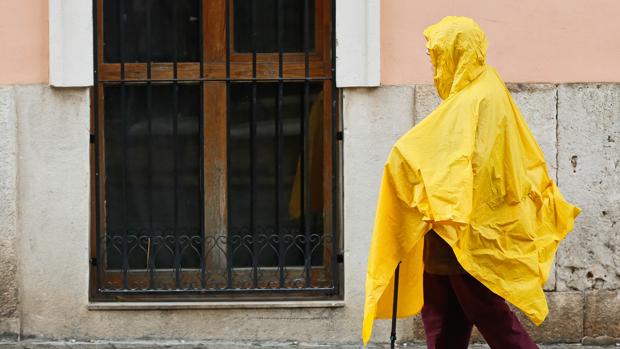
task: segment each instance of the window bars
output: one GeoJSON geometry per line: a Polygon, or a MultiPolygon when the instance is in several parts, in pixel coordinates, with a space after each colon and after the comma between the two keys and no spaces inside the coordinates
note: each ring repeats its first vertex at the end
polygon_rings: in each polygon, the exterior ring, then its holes
{"type": "Polygon", "coordinates": [[[162,299],[252,299],[331,298],[340,296],[340,255],[338,191],[339,147],[338,95],[335,84],[334,0],[193,0],[173,1],[151,0],[94,0],[95,78],[93,105],[93,235],[91,246],[91,299],[104,300],[162,299]]]}

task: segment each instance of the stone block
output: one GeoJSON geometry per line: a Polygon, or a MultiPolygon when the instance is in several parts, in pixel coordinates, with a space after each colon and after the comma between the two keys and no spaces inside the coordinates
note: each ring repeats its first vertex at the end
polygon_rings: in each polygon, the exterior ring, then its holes
{"type": "Polygon", "coordinates": [[[596,346],[600,348],[603,347],[609,348],[613,347],[617,347],[620,346],[620,339],[608,336],[604,336],[592,337],[587,336],[583,338],[582,343],[583,345],[587,345],[596,346]]]}
{"type": "Polygon", "coordinates": [[[575,343],[580,342],[583,337],[583,323],[584,313],[583,309],[584,301],[584,297],[582,292],[547,292],[546,295],[549,309],[549,313],[546,319],[540,326],[536,326],[519,311],[513,307],[513,309],[528,332],[537,343],[553,343],[562,342],[575,343]]]}
{"type": "Polygon", "coordinates": [[[415,85],[414,116],[414,123],[417,124],[421,121],[433,111],[441,102],[441,100],[437,93],[435,86],[427,84],[425,85],[415,85]]]}
{"type": "Polygon", "coordinates": [[[575,228],[560,245],[557,256],[557,290],[619,289],[620,285],[620,196],[618,189],[620,185],[620,96],[620,84],[568,84],[559,86],[558,95],[558,177],[559,187],[567,200],[581,208],[582,212],[575,222],[575,228]]]}
{"type": "Polygon", "coordinates": [[[590,291],[585,293],[584,333],[584,335],[593,338],[608,337],[620,339],[620,292],[617,290],[612,291],[604,290],[599,290],[595,291],[590,291]]]}
{"type": "Polygon", "coordinates": [[[556,160],[557,149],[556,126],[557,88],[555,84],[517,84],[513,83],[507,85],[511,95],[531,130],[537,142],[540,146],[544,154],[550,177],[555,180],[557,167],[556,160]]]}

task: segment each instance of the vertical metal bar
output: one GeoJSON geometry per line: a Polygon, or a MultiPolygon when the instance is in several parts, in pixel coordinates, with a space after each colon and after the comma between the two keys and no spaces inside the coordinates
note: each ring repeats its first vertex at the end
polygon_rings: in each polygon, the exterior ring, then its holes
{"type": "Polygon", "coordinates": [[[103,87],[98,83],[99,52],[98,31],[99,26],[98,19],[98,0],[92,0],[93,18],[95,22],[93,33],[93,65],[94,69],[93,76],[94,85],[93,83],[94,95],[93,101],[94,115],[94,126],[95,140],[94,144],[95,164],[95,218],[95,235],[96,239],[95,244],[96,253],[95,255],[98,262],[96,266],[96,287],[98,290],[102,288],[102,272],[106,263],[102,257],[102,251],[101,244],[105,243],[105,239],[101,239],[100,210],[100,197],[101,193],[100,184],[100,171],[99,154],[100,150],[99,127],[99,118],[103,117],[99,113],[99,89],[103,87]]]}
{"type": "Polygon", "coordinates": [[[250,0],[251,4],[251,15],[250,22],[251,20],[250,27],[252,32],[251,35],[251,39],[252,61],[252,76],[254,82],[257,74],[257,44],[256,39],[257,39],[256,16],[256,11],[257,13],[256,4],[257,0],[250,0]]]}
{"type": "Polygon", "coordinates": [[[173,155],[174,167],[173,171],[174,191],[174,213],[173,222],[175,241],[175,257],[174,261],[175,275],[175,283],[178,290],[181,286],[181,277],[180,273],[181,269],[181,252],[179,240],[180,238],[178,228],[178,189],[178,138],[178,85],[175,81],[174,85],[173,96],[173,108],[174,112],[173,117],[173,155]]]}
{"type": "Polygon", "coordinates": [[[122,201],[123,223],[124,233],[122,243],[122,264],[123,286],[124,289],[128,289],[128,267],[129,269],[127,240],[128,230],[127,207],[126,199],[127,201],[127,177],[126,179],[127,171],[126,167],[127,161],[127,136],[126,117],[125,94],[125,68],[124,53],[125,9],[126,1],[119,1],[120,22],[119,43],[120,73],[120,82],[121,94],[120,106],[122,130],[122,201]]]}
{"type": "Polygon", "coordinates": [[[277,35],[278,57],[278,79],[281,84],[283,75],[283,54],[284,50],[283,46],[284,20],[284,15],[283,0],[277,0],[276,18],[277,20],[277,35]]]}
{"type": "Polygon", "coordinates": [[[155,265],[153,255],[152,241],[153,235],[153,204],[152,193],[153,189],[152,182],[153,173],[152,160],[152,108],[152,82],[151,84],[152,75],[151,62],[152,58],[151,53],[151,34],[152,1],[147,1],[146,27],[147,39],[146,47],[147,55],[147,103],[148,133],[148,143],[147,148],[148,152],[147,169],[148,212],[149,221],[149,225],[147,253],[147,267],[149,271],[149,289],[155,289],[155,280],[154,269],[155,265]]]}
{"type": "Polygon", "coordinates": [[[301,139],[302,141],[301,152],[301,219],[302,231],[304,235],[305,244],[304,248],[305,276],[305,283],[306,287],[310,287],[311,283],[311,239],[309,226],[308,207],[308,196],[307,185],[308,179],[304,173],[309,169],[307,152],[309,147],[308,127],[309,91],[309,0],[304,0],[303,19],[303,31],[304,61],[305,73],[303,97],[303,110],[301,126],[301,139]]]}
{"type": "Polygon", "coordinates": [[[203,19],[203,0],[199,0],[199,11],[198,20],[200,48],[199,66],[200,72],[200,113],[198,122],[199,142],[200,151],[199,152],[199,161],[200,163],[198,177],[200,188],[199,197],[200,223],[199,234],[201,247],[200,270],[200,281],[202,290],[206,288],[206,271],[207,267],[206,262],[206,240],[204,208],[204,134],[203,130],[204,106],[204,101],[205,85],[203,80],[204,68],[203,19]]]}
{"type": "Polygon", "coordinates": [[[309,71],[309,56],[310,46],[309,48],[310,42],[310,30],[309,25],[310,27],[309,4],[309,0],[304,0],[304,5],[303,31],[304,39],[303,37],[304,56],[305,80],[307,81],[310,76],[309,71]]]}
{"type": "Polygon", "coordinates": [[[340,243],[339,242],[340,237],[338,209],[340,198],[339,187],[338,183],[339,179],[339,166],[338,151],[339,143],[337,139],[337,133],[339,126],[339,114],[337,108],[337,103],[338,95],[336,83],[336,43],[335,39],[336,21],[336,0],[331,0],[331,32],[330,34],[331,44],[331,123],[332,169],[331,183],[332,187],[332,236],[332,275],[334,288],[334,292],[339,292],[339,285],[340,281],[339,276],[338,256],[340,243]]]}
{"type": "Polygon", "coordinates": [[[256,160],[255,140],[256,128],[256,96],[257,92],[256,77],[256,0],[251,0],[251,27],[252,33],[251,37],[252,59],[252,79],[251,86],[252,90],[250,112],[250,144],[249,148],[250,152],[250,230],[252,237],[252,261],[253,287],[258,288],[258,255],[257,236],[255,224],[256,194],[256,160]]]}
{"type": "MultiPolygon", "coordinates": [[[[231,105],[230,96],[230,54],[230,0],[225,0],[225,34],[226,56],[226,104],[227,144],[227,169],[230,170],[230,158],[228,154],[230,154],[230,149],[229,145],[230,141],[230,109],[231,105]]],[[[232,253],[232,246],[230,242],[231,231],[227,232],[226,247],[227,273],[227,287],[228,289],[232,288],[233,280],[233,275],[232,270],[233,266],[232,253]]],[[[228,210],[227,219],[227,226],[229,230],[231,226],[231,219],[230,210],[228,210]]],[[[230,180],[227,180],[227,193],[231,193],[230,186],[230,180]]],[[[228,198],[227,203],[230,201],[228,198]]]]}
{"type": "Polygon", "coordinates": [[[178,226],[178,148],[177,144],[178,128],[178,78],[178,49],[177,6],[173,5],[172,24],[172,29],[174,41],[173,72],[174,77],[173,88],[174,89],[173,96],[173,162],[174,200],[174,216],[173,221],[175,241],[175,256],[174,260],[175,278],[175,284],[177,289],[181,289],[180,261],[181,261],[178,226]]]}
{"type": "Polygon", "coordinates": [[[278,87],[276,99],[276,155],[275,198],[276,206],[275,221],[276,233],[278,237],[278,260],[279,282],[279,287],[283,288],[285,284],[284,264],[285,262],[284,255],[285,251],[283,239],[284,235],[281,228],[280,215],[281,207],[280,196],[282,165],[282,124],[281,119],[282,111],[283,89],[283,24],[283,0],[278,0],[276,9],[278,58],[278,87]]]}
{"type": "Polygon", "coordinates": [[[390,348],[393,349],[395,348],[396,336],[397,309],[398,299],[399,277],[400,261],[396,267],[394,277],[394,286],[393,299],[392,318],[391,327],[390,344],[390,348]]]}
{"type": "Polygon", "coordinates": [[[125,77],[125,75],[124,47],[125,21],[126,20],[125,15],[125,11],[126,1],[119,0],[119,23],[120,27],[119,34],[119,52],[120,72],[120,76],[121,83],[122,85],[125,77]]]}

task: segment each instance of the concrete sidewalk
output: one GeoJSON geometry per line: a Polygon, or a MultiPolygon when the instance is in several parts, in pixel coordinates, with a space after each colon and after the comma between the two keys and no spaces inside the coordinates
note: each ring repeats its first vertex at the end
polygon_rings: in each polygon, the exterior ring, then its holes
{"type": "MultiPolygon", "coordinates": [[[[329,344],[303,343],[294,341],[273,343],[267,342],[245,342],[223,341],[165,341],[149,340],[141,341],[120,341],[116,342],[108,341],[56,341],[27,340],[18,342],[6,342],[0,341],[0,349],[118,349],[138,349],[155,348],[178,349],[280,349],[287,348],[310,349],[358,349],[362,346],[358,344],[329,344]]],[[[559,344],[539,345],[540,349],[603,349],[620,348],[620,344],[613,345],[595,346],[576,344],[559,344]]],[[[427,349],[423,343],[402,343],[397,346],[398,348],[409,349],[427,349]]],[[[372,344],[367,348],[382,349],[389,348],[389,344],[372,344]]],[[[469,348],[476,349],[488,349],[488,345],[478,344],[472,344],[469,348]]]]}

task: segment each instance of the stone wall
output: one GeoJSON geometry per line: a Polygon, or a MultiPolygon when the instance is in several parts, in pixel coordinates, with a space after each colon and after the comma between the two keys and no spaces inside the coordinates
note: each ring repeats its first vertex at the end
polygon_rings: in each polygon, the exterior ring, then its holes
{"type": "MultiPolygon", "coordinates": [[[[89,191],[89,95],[87,89],[56,89],[43,85],[0,88],[0,332],[13,336],[58,339],[101,339],[112,340],[157,339],[212,340],[231,338],[253,341],[352,342],[359,341],[363,307],[365,274],[378,188],[383,163],[393,142],[440,103],[433,87],[428,85],[345,89],[343,96],[343,148],[345,287],[344,307],[317,308],[227,309],[174,309],[163,306],[152,310],[136,310],[128,307],[117,310],[93,310],[88,301],[89,191]]],[[[552,174],[567,199],[583,209],[574,230],[560,246],[554,269],[545,288],[550,307],[549,317],[541,327],[529,326],[539,342],[579,342],[586,338],[620,337],[620,223],[620,182],[618,177],[620,130],[620,84],[595,85],[513,84],[509,88],[543,150],[552,174]]],[[[424,340],[419,318],[399,320],[398,337],[404,341],[424,340]]],[[[390,321],[376,321],[373,341],[388,341],[390,321]]]]}

